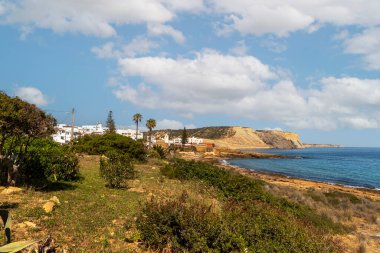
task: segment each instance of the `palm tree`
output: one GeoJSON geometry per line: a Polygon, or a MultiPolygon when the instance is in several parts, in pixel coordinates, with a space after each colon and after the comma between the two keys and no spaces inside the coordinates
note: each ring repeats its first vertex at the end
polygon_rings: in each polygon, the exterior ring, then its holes
{"type": "Polygon", "coordinates": [[[141,123],[142,118],[143,118],[141,114],[139,113],[137,113],[133,115],[133,121],[135,122],[136,126],[136,131],[135,140],[137,140],[138,134],[138,125],[140,121],[141,123]]]}
{"type": "Polygon", "coordinates": [[[151,146],[151,135],[152,129],[156,127],[156,121],[153,119],[148,119],[146,123],[146,126],[149,130],[149,146],[151,146]]]}

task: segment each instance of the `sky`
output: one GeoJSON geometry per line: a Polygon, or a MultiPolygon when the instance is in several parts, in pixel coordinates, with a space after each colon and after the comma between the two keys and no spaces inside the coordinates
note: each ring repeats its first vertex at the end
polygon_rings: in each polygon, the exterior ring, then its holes
{"type": "Polygon", "coordinates": [[[70,110],[75,107],[76,125],[104,123],[110,110],[119,127],[133,127],[132,114],[141,113],[144,121],[151,117],[157,120],[157,129],[211,126],[244,126],[256,129],[278,129],[298,132],[304,143],[331,143],[352,146],[380,147],[380,39],[380,1],[374,0],[134,0],[0,0],[0,89],[13,96],[18,96],[54,115],[60,123],[70,123],[70,110]]]}

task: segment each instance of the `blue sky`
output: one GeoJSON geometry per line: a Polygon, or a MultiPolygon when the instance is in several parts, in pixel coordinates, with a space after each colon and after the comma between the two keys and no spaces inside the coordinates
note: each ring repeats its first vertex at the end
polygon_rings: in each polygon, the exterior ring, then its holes
{"type": "Polygon", "coordinates": [[[77,124],[92,124],[105,121],[108,111],[112,109],[117,125],[132,126],[132,115],[138,111],[145,119],[156,118],[159,128],[200,127],[214,125],[240,125],[257,129],[274,128],[299,132],[303,141],[309,143],[338,143],[347,146],[380,146],[380,22],[380,2],[376,0],[328,0],[324,1],[278,0],[259,1],[251,0],[91,0],[59,0],[20,0],[14,1],[0,0],[0,89],[36,104],[54,115],[61,123],[68,123],[71,117],[67,112],[75,107],[77,124]]]}

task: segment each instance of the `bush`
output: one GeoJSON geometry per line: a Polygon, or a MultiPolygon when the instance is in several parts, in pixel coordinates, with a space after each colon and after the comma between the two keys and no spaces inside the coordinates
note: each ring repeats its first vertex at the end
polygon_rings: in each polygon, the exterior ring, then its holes
{"type": "Polygon", "coordinates": [[[131,179],[135,178],[136,174],[131,160],[128,156],[115,152],[110,152],[107,154],[107,158],[102,158],[100,161],[100,175],[107,181],[107,185],[112,188],[121,188],[127,179],[131,179]]]}
{"type": "MultiPolygon", "coordinates": [[[[223,229],[233,232],[234,236],[238,237],[242,245],[246,245],[248,251],[257,252],[337,252],[334,244],[326,235],[332,233],[345,232],[346,228],[326,217],[318,214],[306,206],[294,203],[284,198],[274,196],[264,190],[264,185],[262,181],[253,179],[231,171],[224,170],[220,168],[206,163],[176,159],[160,170],[166,177],[184,180],[200,180],[219,190],[221,199],[226,202],[222,209],[223,229]]],[[[158,222],[154,220],[151,224],[151,230],[162,229],[158,222]]],[[[147,245],[156,245],[161,243],[152,243],[148,238],[147,245]]],[[[166,219],[157,214],[155,219],[166,219]]],[[[158,231],[150,231],[154,234],[158,231]]]]}
{"type": "Polygon", "coordinates": [[[30,146],[24,160],[21,162],[18,175],[18,182],[22,182],[28,185],[37,185],[48,182],[67,181],[73,181],[79,179],[79,162],[77,157],[74,152],[72,152],[68,146],[62,146],[50,139],[44,138],[33,140],[30,146]]]}
{"type": "Polygon", "coordinates": [[[117,134],[108,133],[110,134],[98,135],[94,134],[90,135],[86,135],[77,139],[74,144],[74,150],[80,153],[86,153],[92,155],[105,155],[110,152],[116,152],[120,153],[124,155],[128,155],[131,159],[144,160],[146,156],[145,146],[141,140],[136,141],[128,137],[117,134]]]}
{"type": "Polygon", "coordinates": [[[166,158],[166,152],[164,148],[160,145],[154,145],[153,147],[153,151],[154,150],[158,153],[159,157],[159,158],[164,159],[166,158]]]}
{"type": "Polygon", "coordinates": [[[137,227],[139,229],[142,239],[149,248],[161,251],[167,249],[173,252],[221,252],[244,251],[246,244],[245,240],[228,228],[219,215],[213,212],[210,207],[196,202],[192,203],[188,200],[186,192],[180,198],[167,201],[162,203],[152,200],[146,204],[136,221],[137,227]]]}

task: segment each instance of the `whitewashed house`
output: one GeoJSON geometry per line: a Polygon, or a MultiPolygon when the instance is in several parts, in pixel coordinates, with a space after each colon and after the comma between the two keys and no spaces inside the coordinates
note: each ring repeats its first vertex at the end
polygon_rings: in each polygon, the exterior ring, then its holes
{"type": "MultiPolygon", "coordinates": [[[[53,140],[59,143],[64,144],[69,143],[71,140],[71,133],[72,129],[71,126],[63,124],[58,124],[56,127],[56,133],[52,135],[53,140]]],[[[76,138],[82,135],[82,131],[80,127],[74,127],[74,131],[73,132],[74,136],[72,137],[76,138]]]]}
{"type": "Polygon", "coordinates": [[[129,137],[135,140],[142,139],[143,139],[143,132],[142,134],[139,130],[137,133],[137,137],[136,134],[136,130],[130,129],[117,129],[116,132],[118,134],[129,137]]]}
{"type": "MultiPolygon", "coordinates": [[[[107,127],[103,127],[102,124],[99,123],[95,125],[84,125],[80,127],[74,127],[74,138],[78,138],[78,137],[90,134],[97,134],[101,135],[106,133],[108,129],[107,127]]],[[[56,133],[52,135],[53,140],[59,143],[64,144],[69,143],[71,140],[71,127],[70,125],[62,124],[58,124],[56,127],[56,133]]],[[[136,138],[136,130],[130,129],[117,129],[116,132],[117,133],[121,135],[131,137],[132,139],[143,139],[143,134],[139,131],[136,138]]]]}

